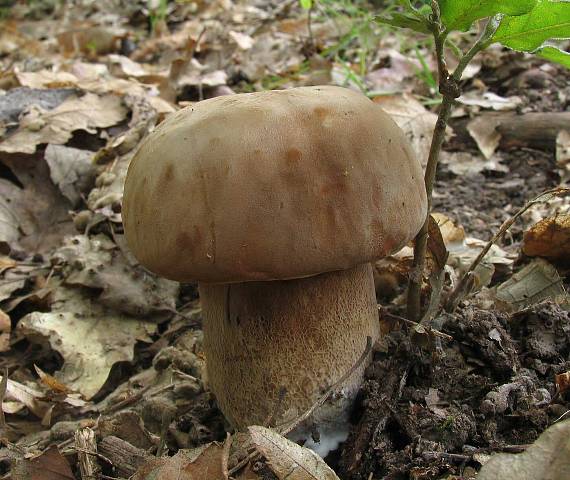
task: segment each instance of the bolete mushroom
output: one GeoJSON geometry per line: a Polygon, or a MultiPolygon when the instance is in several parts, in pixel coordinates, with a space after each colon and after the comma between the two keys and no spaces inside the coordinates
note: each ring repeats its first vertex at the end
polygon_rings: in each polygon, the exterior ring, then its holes
{"type": "MultiPolygon", "coordinates": [[[[159,275],[182,282],[198,281],[203,314],[204,342],[209,384],[225,417],[237,428],[263,423],[271,416],[279,424],[291,421],[308,409],[319,396],[355,364],[365,348],[367,337],[378,338],[379,326],[371,262],[397,250],[413,238],[426,218],[426,196],[421,168],[401,130],[380,107],[361,94],[341,87],[320,86],[219,97],[203,101],[173,114],[146,138],[130,164],[124,191],[123,218],[128,245],[141,264],[159,275]]],[[[328,423],[342,419],[361,382],[364,366],[355,370],[333,402],[315,413],[316,422],[328,423]]]]}

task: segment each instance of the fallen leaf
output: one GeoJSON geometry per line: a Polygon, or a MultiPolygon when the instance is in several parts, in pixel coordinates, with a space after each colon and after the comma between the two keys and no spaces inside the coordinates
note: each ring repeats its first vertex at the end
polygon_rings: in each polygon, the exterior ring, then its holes
{"type": "Polygon", "coordinates": [[[1,309],[0,310],[0,352],[6,352],[10,350],[10,343],[11,321],[10,316],[1,309]]]}
{"type": "Polygon", "coordinates": [[[440,162],[447,165],[448,169],[456,175],[459,176],[466,176],[476,174],[484,171],[499,172],[507,173],[509,170],[507,166],[500,164],[498,158],[490,158],[486,160],[477,155],[466,152],[450,152],[442,151],[440,154],[440,162]]]}
{"type": "Polygon", "coordinates": [[[59,245],[64,236],[75,231],[69,214],[70,204],[61,194],[51,181],[48,166],[41,154],[31,155],[14,154],[10,155],[0,153],[0,161],[9,168],[17,179],[19,185],[4,179],[0,179],[0,217],[0,243],[4,242],[12,248],[22,248],[32,253],[43,253],[51,250],[54,246],[59,245]]]}
{"type": "Polygon", "coordinates": [[[568,371],[561,374],[556,374],[555,377],[555,383],[559,392],[563,393],[569,389],[570,389],[570,371],[568,371]]]}
{"type": "Polygon", "coordinates": [[[60,286],[55,292],[51,312],[33,312],[20,319],[17,330],[32,342],[41,343],[49,342],[52,348],[62,355],[64,362],[63,368],[54,377],[72,389],[80,392],[88,399],[92,398],[104,384],[113,365],[118,362],[133,360],[134,346],[137,340],[150,341],[149,337],[156,329],[155,324],[138,320],[106,309],[80,290],[60,286]]]}
{"type": "Polygon", "coordinates": [[[73,30],[69,30],[56,35],[62,54],[69,56],[84,53],[94,56],[112,52],[117,49],[118,40],[122,32],[101,26],[84,26],[73,30]]]}
{"type": "Polygon", "coordinates": [[[227,33],[230,37],[237,45],[240,49],[245,50],[251,49],[255,41],[252,37],[243,33],[231,30],[227,33]]]}
{"type": "Polygon", "coordinates": [[[15,74],[19,84],[23,87],[28,87],[31,89],[69,89],[77,86],[78,78],[71,73],[63,71],[54,71],[45,69],[34,72],[18,72],[15,74]]]}
{"type": "MultiPolygon", "coordinates": [[[[8,379],[7,382],[5,400],[10,399],[14,401],[18,404],[27,407],[35,416],[42,419],[51,406],[45,401],[45,397],[43,393],[18,382],[8,379]]],[[[10,413],[3,405],[2,408],[5,412],[10,413]]]]}
{"type": "Polygon", "coordinates": [[[537,258],[527,265],[521,270],[513,275],[508,280],[489,291],[495,302],[495,306],[502,311],[510,312],[517,311],[534,304],[547,299],[557,299],[565,295],[565,291],[560,277],[556,269],[549,263],[543,259],[537,258]]]}
{"type": "Polygon", "coordinates": [[[424,398],[427,406],[430,411],[442,418],[445,418],[447,415],[447,410],[440,408],[441,402],[439,395],[438,390],[434,388],[428,388],[428,394],[424,398]]]}
{"type": "Polygon", "coordinates": [[[109,127],[121,122],[126,116],[127,112],[119,97],[112,95],[99,96],[88,92],[83,97],[73,96],[68,98],[62,103],[51,111],[47,111],[37,106],[33,106],[21,119],[19,128],[0,143],[0,151],[11,153],[19,152],[33,154],[39,144],[65,144],[71,137],[73,131],[80,130],[96,133],[96,129],[109,127]]]}
{"type": "Polygon", "coordinates": [[[55,145],[49,144],[45,151],[45,159],[50,169],[50,176],[53,182],[74,207],[78,207],[82,200],[90,191],[95,179],[95,169],[92,163],[93,153],[89,151],[73,148],[61,145],[55,145]]]}
{"type": "Polygon", "coordinates": [[[524,233],[522,250],[525,255],[533,257],[542,257],[547,258],[554,262],[568,263],[570,260],[570,214],[562,214],[552,217],[546,218],[537,223],[524,233]]]}
{"type": "Polygon", "coordinates": [[[457,98],[457,102],[464,105],[473,106],[477,106],[486,109],[491,109],[497,111],[513,110],[522,104],[522,100],[519,96],[514,96],[506,98],[490,92],[471,91],[464,94],[457,98]]]}
{"type": "Polygon", "coordinates": [[[111,239],[101,234],[90,237],[80,235],[66,238],[63,246],[56,251],[52,257],[53,262],[63,267],[66,285],[81,286],[95,289],[102,292],[98,299],[102,305],[138,317],[152,316],[156,320],[160,319],[159,313],[172,312],[175,308],[175,302],[178,292],[178,283],[154,275],[146,271],[142,267],[129,265],[127,260],[111,239]]]}
{"type": "Polygon", "coordinates": [[[283,437],[274,431],[264,427],[258,426],[252,426],[247,428],[252,438],[252,441],[256,448],[265,458],[269,466],[279,480],[339,480],[337,475],[334,472],[316,453],[293,442],[283,437]]]}
{"type": "Polygon", "coordinates": [[[493,154],[499,146],[502,137],[496,128],[500,122],[492,117],[483,116],[479,116],[468,123],[467,128],[468,131],[477,144],[479,149],[486,159],[491,158],[493,154]]]}
{"type": "Polygon", "coordinates": [[[556,140],[556,161],[560,172],[561,182],[567,182],[570,178],[570,130],[563,130],[558,133],[556,140]]]}
{"type": "Polygon", "coordinates": [[[422,66],[419,60],[403,54],[396,49],[382,49],[377,52],[377,56],[381,59],[382,64],[386,64],[386,66],[374,70],[368,73],[364,78],[367,86],[373,94],[387,93],[392,94],[398,91],[410,91],[413,87],[413,83],[406,79],[416,76],[418,71],[422,71],[422,66]]]}
{"type": "Polygon", "coordinates": [[[223,447],[215,443],[211,443],[192,450],[179,450],[177,454],[172,457],[153,458],[140,468],[130,480],[223,480],[222,463],[223,447]]]}
{"type": "Polygon", "coordinates": [[[482,467],[477,477],[478,480],[566,480],[570,478],[570,421],[562,421],[550,427],[529,447],[521,454],[496,454],[482,467]]]}
{"type": "Polygon", "coordinates": [[[16,462],[13,468],[12,474],[12,478],[20,480],[75,480],[75,477],[68,462],[60,452],[57,446],[53,445],[39,455],[30,459],[22,459],[16,462]]]}

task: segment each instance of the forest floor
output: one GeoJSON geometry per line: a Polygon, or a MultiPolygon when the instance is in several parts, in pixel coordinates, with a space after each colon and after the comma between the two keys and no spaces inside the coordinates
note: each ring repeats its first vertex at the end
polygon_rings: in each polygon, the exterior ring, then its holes
{"type": "MultiPolygon", "coordinates": [[[[431,41],[417,34],[397,32],[373,22],[372,17],[395,3],[334,0],[318,2],[310,20],[295,0],[153,2],[119,0],[46,2],[0,2],[0,366],[3,370],[0,466],[1,478],[54,480],[91,478],[180,479],[225,477],[223,457],[228,457],[230,471],[238,454],[229,456],[228,427],[203,379],[205,372],[198,291],[195,285],[182,285],[150,275],[138,265],[126,247],[121,221],[122,188],[129,163],[141,140],[163,119],[184,106],[215,96],[307,85],[334,84],[360,90],[386,109],[405,132],[424,167],[440,101],[431,41]],[[195,454],[171,455],[199,447],[195,454]]],[[[430,329],[421,331],[405,319],[404,296],[411,258],[410,247],[374,266],[383,337],[377,344],[352,416],[349,438],[324,459],[341,479],[472,479],[494,453],[525,451],[548,427],[562,420],[570,409],[570,298],[567,293],[570,251],[570,197],[549,197],[526,211],[493,247],[476,270],[474,292],[452,313],[439,313],[430,329]]],[[[445,294],[502,225],[527,203],[546,190],[567,185],[570,174],[570,72],[557,65],[494,46],[477,57],[464,76],[463,93],[453,109],[434,189],[434,211],[447,251],[445,294]]],[[[283,478],[265,450],[265,464],[255,460],[234,478],[283,478]]]]}

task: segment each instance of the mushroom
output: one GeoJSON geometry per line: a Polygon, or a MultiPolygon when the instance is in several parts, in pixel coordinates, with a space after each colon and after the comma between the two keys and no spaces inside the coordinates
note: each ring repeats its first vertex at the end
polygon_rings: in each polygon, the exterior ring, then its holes
{"type": "MultiPolygon", "coordinates": [[[[331,85],[243,94],[213,98],[178,111],[156,128],[144,141],[130,164],[124,191],[123,216],[127,244],[141,264],[157,274],[182,282],[198,281],[203,315],[204,343],[209,385],[224,415],[235,428],[262,424],[272,417],[278,425],[293,421],[359,361],[368,338],[378,339],[379,325],[371,262],[400,249],[418,232],[426,217],[427,203],[422,171],[403,133],[382,109],[360,93],[331,85]]],[[[316,411],[313,418],[319,426],[343,420],[363,378],[364,365],[354,370],[333,400],[316,411]]]]}

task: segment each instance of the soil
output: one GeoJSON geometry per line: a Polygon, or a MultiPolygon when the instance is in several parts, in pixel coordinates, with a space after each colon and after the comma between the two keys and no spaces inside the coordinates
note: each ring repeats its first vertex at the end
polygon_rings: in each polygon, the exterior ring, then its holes
{"type": "Polygon", "coordinates": [[[408,332],[402,329],[392,332],[383,339],[383,351],[377,352],[370,368],[356,416],[358,421],[342,450],[338,465],[341,478],[368,479],[373,471],[373,478],[396,479],[433,479],[452,474],[467,479],[480,465],[474,458],[475,453],[509,450],[509,446],[532,443],[547,426],[570,409],[569,396],[557,394],[553,375],[565,372],[570,365],[566,360],[570,351],[570,315],[548,301],[510,316],[468,307],[446,319],[442,330],[454,339],[433,350],[422,349],[412,343],[408,332]]]}

